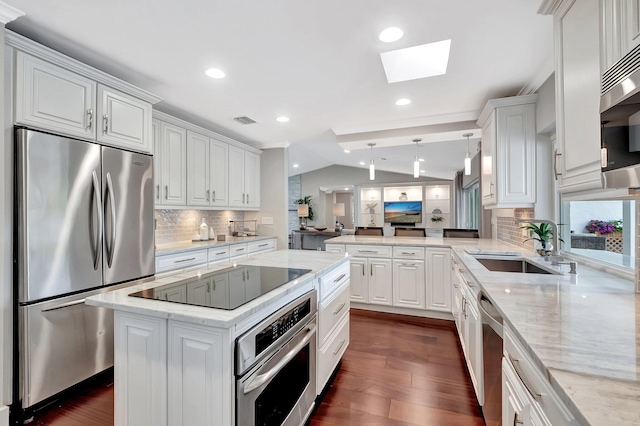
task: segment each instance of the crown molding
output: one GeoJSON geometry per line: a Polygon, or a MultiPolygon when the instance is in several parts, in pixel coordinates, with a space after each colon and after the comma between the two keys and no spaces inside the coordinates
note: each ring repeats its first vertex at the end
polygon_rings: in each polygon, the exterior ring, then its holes
{"type": "Polygon", "coordinates": [[[497,108],[504,107],[519,105],[531,104],[535,104],[538,94],[531,94],[529,95],[508,97],[506,98],[493,99],[488,101],[478,119],[477,124],[479,127],[483,127],[486,121],[493,110],[497,108]]]}
{"type": "Polygon", "coordinates": [[[25,15],[25,13],[11,6],[6,4],[7,3],[0,2],[0,23],[4,25],[20,17],[25,15]]]}
{"type": "Polygon", "coordinates": [[[550,15],[554,14],[556,10],[557,10],[562,2],[562,0],[543,0],[540,5],[538,9],[537,13],[543,15],[550,15]]]}
{"type": "Polygon", "coordinates": [[[27,53],[102,84],[121,91],[152,104],[158,103],[162,98],[129,83],[79,61],[9,30],[5,28],[5,43],[10,46],[20,51],[27,53]]]}

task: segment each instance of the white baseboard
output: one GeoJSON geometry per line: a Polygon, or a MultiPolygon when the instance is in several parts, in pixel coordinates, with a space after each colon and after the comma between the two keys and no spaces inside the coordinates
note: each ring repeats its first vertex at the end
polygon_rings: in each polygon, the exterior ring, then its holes
{"type": "Polygon", "coordinates": [[[427,318],[448,320],[453,322],[453,315],[449,312],[444,312],[405,308],[381,305],[365,304],[351,301],[351,308],[366,310],[389,313],[413,316],[427,318]]]}
{"type": "Polygon", "coordinates": [[[9,407],[7,406],[4,406],[0,407],[0,426],[9,426],[9,407]]]}

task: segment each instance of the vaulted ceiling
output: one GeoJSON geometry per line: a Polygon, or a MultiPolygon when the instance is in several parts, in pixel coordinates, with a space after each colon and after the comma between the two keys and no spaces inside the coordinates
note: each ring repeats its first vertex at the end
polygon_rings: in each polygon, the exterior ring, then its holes
{"type": "Polygon", "coordinates": [[[518,0],[398,0],[334,0],[312,1],[288,0],[179,0],[114,0],[106,1],[68,0],[3,0],[27,14],[9,24],[8,28],[150,91],[165,99],[156,108],[260,148],[289,146],[291,175],[335,164],[365,168],[373,154],[379,169],[410,174],[416,147],[412,139],[423,138],[419,151],[424,160],[424,175],[452,179],[455,170],[462,168],[467,142],[461,135],[473,131],[472,146],[480,139],[475,121],[487,99],[522,94],[542,83],[553,71],[552,18],[536,14],[537,2],[518,0]],[[449,39],[452,45],[445,75],[388,84],[379,53],[449,39]],[[388,26],[402,27],[405,36],[394,43],[383,43],[377,35],[388,26]],[[225,71],[224,79],[209,79],[203,71],[213,67],[225,71]],[[239,116],[249,117],[257,122],[246,126],[232,119],[239,116]],[[410,98],[410,105],[395,106],[396,99],[410,98]],[[286,124],[275,120],[280,115],[291,118],[286,124]],[[366,144],[373,141],[377,144],[372,153],[366,144]]]}

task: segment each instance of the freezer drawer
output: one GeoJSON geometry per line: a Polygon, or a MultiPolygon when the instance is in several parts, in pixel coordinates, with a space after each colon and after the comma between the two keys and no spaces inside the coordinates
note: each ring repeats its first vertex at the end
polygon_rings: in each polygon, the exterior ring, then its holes
{"type": "Polygon", "coordinates": [[[95,291],[20,307],[19,312],[21,328],[20,343],[20,394],[22,398],[22,407],[27,408],[113,365],[113,310],[84,305],[84,298],[99,292],[95,291]]]}

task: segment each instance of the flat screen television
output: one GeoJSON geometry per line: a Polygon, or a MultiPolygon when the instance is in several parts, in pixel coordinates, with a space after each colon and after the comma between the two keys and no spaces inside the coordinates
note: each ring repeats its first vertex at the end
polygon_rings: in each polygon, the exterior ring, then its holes
{"type": "Polygon", "coordinates": [[[392,202],[384,202],[384,223],[405,224],[414,224],[422,222],[422,201],[394,201],[392,202]]]}

